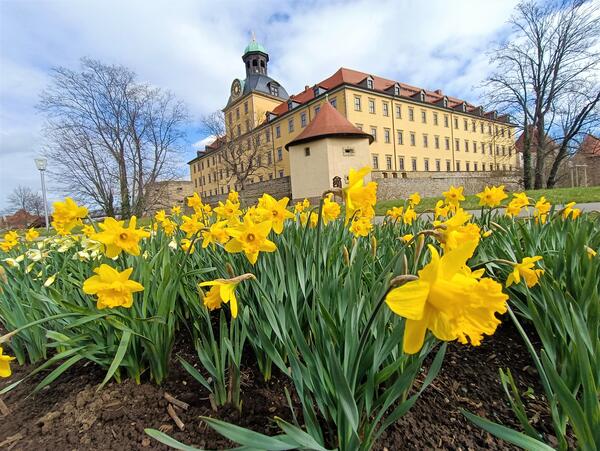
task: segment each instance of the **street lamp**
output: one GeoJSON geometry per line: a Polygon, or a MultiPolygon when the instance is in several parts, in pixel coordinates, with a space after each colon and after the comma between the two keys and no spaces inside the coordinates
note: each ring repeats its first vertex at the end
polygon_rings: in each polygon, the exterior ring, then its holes
{"type": "Polygon", "coordinates": [[[46,191],[45,180],[45,171],[47,167],[47,159],[42,157],[34,159],[37,168],[40,172],[41,178],[41,182],[43,198],[45,217],[45,225],[47,232],[49,229],[49,224],[48,211],[46,191]]]}

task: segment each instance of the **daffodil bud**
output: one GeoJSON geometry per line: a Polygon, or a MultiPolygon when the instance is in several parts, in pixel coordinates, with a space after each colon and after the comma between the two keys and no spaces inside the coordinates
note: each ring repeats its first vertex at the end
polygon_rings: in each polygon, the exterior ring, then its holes
{"type": "Polygon", "coordinates": [[[343,249],[343,256],[345,264],[348,266],[350,265],[350,259],[348,250],[346,246],[344,244],[343,249]]]}

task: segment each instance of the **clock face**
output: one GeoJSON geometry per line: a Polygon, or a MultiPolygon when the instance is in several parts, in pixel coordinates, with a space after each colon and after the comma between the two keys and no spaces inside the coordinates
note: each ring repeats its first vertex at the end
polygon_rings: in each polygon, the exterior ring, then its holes
{"type": "Polygon", "coordinates": [[[239,80],[237,79],[233,81],[231,89],[231,93],[233,97],[238,97],[241,93],[241,84],[239,80]]]}

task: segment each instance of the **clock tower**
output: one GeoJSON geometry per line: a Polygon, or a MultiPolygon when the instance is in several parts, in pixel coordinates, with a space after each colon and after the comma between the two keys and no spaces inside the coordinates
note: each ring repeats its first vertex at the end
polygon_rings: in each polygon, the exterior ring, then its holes
{"type": "Polygon", "coordinates": [[[246,47],[242,59],[245,64],[247,77],[253,74],[269,75],[267,69],[269,58],[268,54],[264,46],[257,42],[253,32],[251,42],[246,47]]]}

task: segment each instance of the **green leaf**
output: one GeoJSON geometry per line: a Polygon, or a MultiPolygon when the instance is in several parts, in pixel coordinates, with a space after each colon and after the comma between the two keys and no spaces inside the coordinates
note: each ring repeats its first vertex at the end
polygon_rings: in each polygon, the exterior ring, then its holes
{"type": "Polygon", "coordinates": [[[297,447],[304,447],[311,450],[320,451],[329,451],[316,441],[313,437],[296,426],[293,425],[280,418],[275,417],[275,421],[291,440],[299,446],[297,447]]]}
{"type": "Polygon", "coordinates": [[[124,331],[120,343],[114,358],[109,368],[103,381],[99,386],[97,390],[99,390],[110,380],[121,363],[126,353],[129,343],[131,336],[131,331],[124,331]]]}
{"type": "Polygon", "coordinates": [[[554,449],[542,442],[520,432],[511,429],[496,423],[480,417],[462,409],[461,408],[461,413],[471,422],[495,436],[501,439],[531,451],[554,451],[554,449]]]}
{"type": "Polygon", "coordinates": [[[209,426],[228,439],[240,444],[254,448],[269,451],[289,450],[295,447],[276,438],[268,436],[219,420],[208,417],[200,416],[209,426]]]}
{"type": "Polygon", "coordinates": [[[206,388],[212,393],[213,392],[213,388],[200,372],[184,359],[178,355],[178,359],[182,365],[191,376],[206,388]]]}
{"type": "Polygon", "coordinates": [[[49,374],[34,388],[33,393],[37,392],[53,382],[56,379],[63,373],[73,365],[84,358],[86,356],[77,354],[73,356],[63,363],[49,374]]]}
{"type": "Polygon", "coordinates": [[[158,441],[170,447],[178,450],[187,451],[202,451],[201,449],[186,445],[180,442],[158,430],[149,428],[143,429],[146,434],[158,441]]]}

